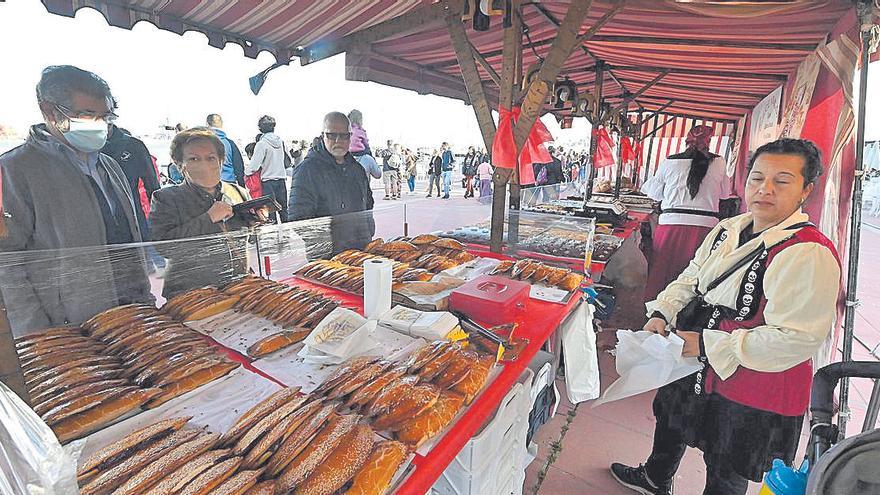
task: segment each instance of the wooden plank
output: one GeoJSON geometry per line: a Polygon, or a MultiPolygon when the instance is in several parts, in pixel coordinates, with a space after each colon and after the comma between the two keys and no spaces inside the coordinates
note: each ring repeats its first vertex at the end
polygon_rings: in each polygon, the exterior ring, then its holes
{"type": "Polygon", "coordinates": [[[668,74],[668,71],[664,71],[647,83],[634,93],[629,93],[624,89],[624,102],[613,108],[612,112],[616,110],[622,109],[637,98],[643,94],[668,74]]]}
{"type": "Polygon", "coordinates": [[[667,71],[673,74],[680,74],[695,75],[712,76],[748,79],[783,81],[787,80],[787,74],[781,74],[755,73],[728,71],[680,68],[675,68],[655,66],[641,65],[630,66],[626,65],[610,65],[611,69],[628,71],[649,72],[658,72],[667,71]]]}
{"type": "Polygon", "coordinates": [[[468,42],[469,46],[473,56],[480,65],[488,74],[497,86],[501,87],[501,81],[500,76],[477,49],[473,45],[469,40],[468,42]]]}
{"type": "MultiPolygon", "coordinates": [[[[530,84],[522,105],[522,112],[514,130],[514,139],[517,151],[522,148],[535,122],[539,116],[553,83],[556,79],[560,70],[574,49],[581,43],[585,35],[578,35],[581,26],[586,18],[593,0],[585,0],[571,3],[554,41],[537,74],[530,84]]],[[[587,33],[594,32],[595,24],[587,33]]]]}
{"type": "Polygon", "coordinates": [[[446,16],[447,27],[458,61],[471,105],[475,113],[486,148],[491,149],[496,129],[487,100],[471,46],[468,40],[464,25],[458,13],[446,16]]]}
{"type": "Polygon", "coordinates": [[[334,56],[349,50],[356,46],[368,46],[379,41],[417,31],[423,30],[430,26],[437,25],[442,25],[443,19],[452,12],[461,14],[464,0],[448,0],[443,2],[438,2],[377,24],[335,40],[317,42],[307,46],[300,50],[299,55],[301,65],[305,65],[334,56]]]}
{"type": "Polygon", "coordinates": [[[817,48],[818,44],[802,43],[776,43],[710,39],[704,39],[673,37],[666,38],[662,37],[615,35],[596,35],[589,41],[597,43],[607,42],[612,43],[625,43],[659,45],[676,45],[737,48],[742,49],[767,50],[783,51],[812,52],[817,48]]]}
{"type": "MultiPolygon", "coordinates": [[[[505,29],[503,35],[503,52],[500,93],[499,100],[502,107],[509,109],[513,107],[515,85],[518,78],[518,65],[517,60],[522,50],[522,26],[520,14],[521,8],[521,0],[514,0],[510,3],[514,13],[511,17],[513,22],[511,27],[505,29]]],[[[500,253],[502,249],[504,229],[504,217],[507,198],[507,185],[514,173],[518,164],[513,164],[513,168],[500,167],[496,165],[494,169],[493,180],[494,185],[491,222],[490,251],[500,253]]]]}
{"type": "MultiPolygon", "coordinates": [[[[664,104],[656,110],[655,110],[650,114],[639,121],[637,125],[641,125],[649,119],[658,115],[675,102],[675,100],[670,99],[664,104]]],[[[656,126],[656,120],[655,123],[656,126]]]]}
{"type": "Polygon", "coordinates": [[[604,80],[604,63],[600,61],[595,65],[595,81],[597,82],[594,95],[595,99],[593,112],[594,114],[594,122],[592,122],[590,145],[590,152],[591,164],[587,183],[584,195],[584,201],[589,200],[593,194],[593,190],[596,174],[596,154],[598,146],[596,127],[601,124],[602,91],[604,80]]]}

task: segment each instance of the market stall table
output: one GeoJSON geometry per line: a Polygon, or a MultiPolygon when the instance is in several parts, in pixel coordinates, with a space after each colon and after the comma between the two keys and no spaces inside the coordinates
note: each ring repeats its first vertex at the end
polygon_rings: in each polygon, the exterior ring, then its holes
{"type": "MultiPolygon", "coordinates": [[[[415,468],[398,488],[395,494],[415,494],[422,495],[429,490],[462,449],[487,421],[542,347],[570,313],[582,302],[576,293],[565,305],[529,299],[526,307],[513,322],[518,323],[517,336],[528,340],[528,344],[523,348],[515,360],[502,363],[501,372],[486,387],[459,419],[425,456],[416,455],[413,461],[415,468]]],[[[363,301],[361,297],[346,293],[309,282],[297,277],[282,280],[282,282],[320,291],[325,295],[342,301],[345,306],[355,308],[362,313],[363,301]]],[[[480,255],[503,259],[511,258],[480,251],[480,255]]]]}

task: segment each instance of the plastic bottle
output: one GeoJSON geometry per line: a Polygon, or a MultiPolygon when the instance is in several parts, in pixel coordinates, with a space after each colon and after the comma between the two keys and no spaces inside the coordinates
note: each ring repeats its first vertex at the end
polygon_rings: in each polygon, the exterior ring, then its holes
{"type": "Polygon", "coordinates": [[[796,470],[792,467],[787,466],[781,459],[774,459],[771,470],[766,474],[759,495],[804,495],[806,491],[807,479],[809,467],[809,462],[805,459],[800,468],[796,470]]]}

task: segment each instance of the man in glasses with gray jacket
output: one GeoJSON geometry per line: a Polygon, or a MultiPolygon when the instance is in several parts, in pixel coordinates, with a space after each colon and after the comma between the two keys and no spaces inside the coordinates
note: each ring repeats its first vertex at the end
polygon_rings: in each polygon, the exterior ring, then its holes
{"type": "Polygon", "coordinates": [[[153,301],[142,250],[128,245],[142,241],[129,184],[122,170],[114,160],[100,151],[107,141],[108,126],[116,120],[116,102],[106,82],[95,74],[72,66],[51,66],[44,69],[36,89],[37,101],[45,122],[32,126],[26,143],[0,156],[2,179],[2,207],[7,233],[0,241],[0,287],[11,327],[18,334],[29,330],[80,323],[102,310],[122,304],[153,301]]]}

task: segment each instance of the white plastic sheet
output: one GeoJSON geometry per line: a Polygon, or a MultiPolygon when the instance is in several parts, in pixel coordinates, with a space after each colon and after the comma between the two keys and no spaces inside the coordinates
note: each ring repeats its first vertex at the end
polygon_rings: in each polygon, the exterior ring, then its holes
{"type": "MultiPolygon", "coordinates": [[[[61,446],[56,437],[46,423],[12,391],[0,381],[0,493],[12,495],[64,495],[78,493],[75,456],[61,446]]],[[[74,449],[80,446],[80,442],[74,442],[67,448],[74,449]]]]}
{"type": "Polygon", "coordinates": [[[593,327],[593,306],[587,303],[581,303],[562,324],[560,328],[562,333],[562,347],[565,366],[566,392],[570,402],[575,404],[600,397],[600,378],[595,333],[593,327]]]}
{"type": "Polygon", "coordinates": [[[684,341],[675,334],[670,334],[666,337],[645,331],[617,330],[616,367],[620,378],[607,388],[602,398],[594,403],[594,407],[598,405],[653,390],[696,372],[702,367],[696,358],[685,358],[681,356],[684,341]]]}

